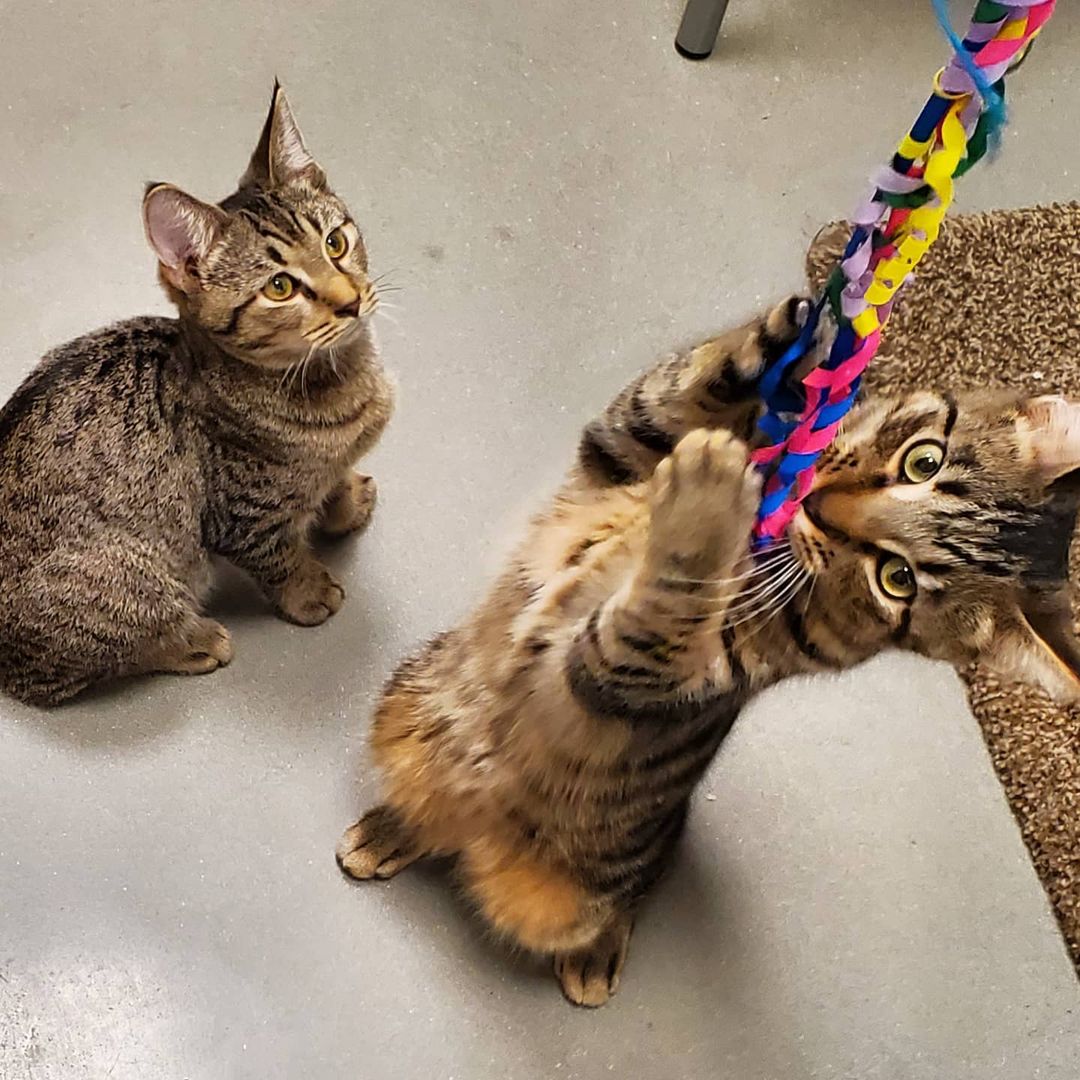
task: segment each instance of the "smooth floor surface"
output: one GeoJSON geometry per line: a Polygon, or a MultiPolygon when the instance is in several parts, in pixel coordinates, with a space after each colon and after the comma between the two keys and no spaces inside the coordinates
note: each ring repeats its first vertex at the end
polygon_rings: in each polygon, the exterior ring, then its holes
{"type": "MultiPolygon", "coordinates": [[[[278,623],[246,584],[228,578],[216,606],[238,645],[234,665],[210,678],[141,681],[48,714],[0,701],[0,1076],[5,1080],[338,1080],[550,1080],[554,1078],[1076,1080],[1080,1059],[1080,991],[955,675],[914,658],[884,658],[844,677],[789,685],[759,699],[740,721],[700,793],[678,867],[642,911],[620,995],[598,1013],[566,1006],[544,966],[488,943],[456,897],[443,867],[421,867],[386,885],[354,886],[340,877],[331,855],[338,834],[377,793],[363,754],[368,712],[394,661],[472,602],[527,515],[569,462],[578,429],[629,376],[667,349],[741,318],[801,281],[801,254],[820,223],[846,212],[913,116],[945,51],[925,2],[818,1],[734,0],[715,57],[695,66],[673,52],[680,0],[327,1],[306,4],[2,0],[0,21],[0,390],[6,397],[46,347],[121,316],[165,309],[138,221],[143,182],[170,179],[207,198],[230,191],[255,141],[274,74],[284,81],[308,140],[365,228],[374,265],[406,290],[382,325],[386,357],[401,382],[401,408],[373,462],[383,499],[371,533],[332,556],[351,593],[343,612],[319,630],[278,623]]],[[[963,182],[961,210],[1074,197],[1080,168],[1080,103],[1066,82],[1080,41],[1080,12],[1066,3],[1012,87],[1013,119],[1001,158],[963,182]]]]}

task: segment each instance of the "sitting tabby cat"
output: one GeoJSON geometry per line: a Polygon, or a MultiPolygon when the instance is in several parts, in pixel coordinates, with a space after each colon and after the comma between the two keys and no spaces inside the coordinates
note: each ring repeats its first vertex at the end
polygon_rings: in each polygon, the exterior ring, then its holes
{"type": "Polygon", "coordinates": [[[807,301],[790,300],[760,320],[668,361],[632,382],[584,433],[577,466],[484,603],[461,626],[436,638],[392,677],[374,719],[373,750],[385,779],[385,800],[345,833],[336,852],[341,867],[355,878],[388,878],[425,854],[455,854],[465,887],[490,927],[523,948],[555,956],[555,972],[572,1003],[600,1006],[617,987],[637,901],[661,873],[684,823],[690,795],[747,698],[788,675],[849,667],[886,648],[899,647],[962,664],[978,659],[1072,695],[1079,665],[1066,598],[1066,561],[1078,500],[1063,477],[1080,464],[1080,406],[992,391],[953,398],[926,393],[861,405],[822,464],[816,487],[784,544],[754,556],[749,546],[760,487],[745,444],[757,414],[753,381],[806,322],[807,301]]]}
{"type": "Polygon", "coordinates": [[[305,146],[284,95],[276,85],[262,136],[237,192],[215,207],[168,185],[151,185],[143,202],[147,236],[159,260],[161,281],[179,309],[179,319],[137,318],[80,338],[49,353],[0,413],[0,687],[29,702],[55,704],[102,678],[141,672],[206,673],[231,660],[232,646],[226,629],[200,613],[209,578],[208,555],[220,554],[251,574],[284,618],[302,625],[318,625],[339,609],[344,591],[309,550],[310,529],[335,537],[363,527],[373,510],[376,484],[350,467],[378,438],[392,411],[393,392],[378,362],[368,321],[378,301],[359,230],[305,146]]]}

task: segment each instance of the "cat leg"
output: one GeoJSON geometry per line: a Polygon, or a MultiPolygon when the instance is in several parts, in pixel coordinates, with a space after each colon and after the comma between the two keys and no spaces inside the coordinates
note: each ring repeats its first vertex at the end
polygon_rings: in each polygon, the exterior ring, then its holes
{"type": "Polygon", "coordinates": [[[490,835],[477,837],[463,849],[459,866],[465,888],[492,931],[519,947],[540,955],[554,956],[555,971],[568,998],[576,1004],[599,1006],[617,989],[632,924],[631,914],[614,906],[610,899],[584,886],[580,874],[553,864],[517,843],[490,835]]]}
{"type": "Polygon", "coordinates": [[[716,695],[732,688],[735,664],[719,631],[726,609],[740,592],[740,573],[748,566],[751,531],[759,499],[760,481],[749,461],[746,445],[725,431],[698,430],[688,434],[654,472],[649,492],[650,523],[640,562],[623,587],[594,610],[578,632],[568,652],[565,669],[572,692],[580,704],[591,712],[628,718],[692,715],[702,707],[697,697],[704,693],[716,695]]]}
{"type": "Polygon", "coordinates": [[[646,478],[684,435],[697,428],[729,428],[748,438],[758,413],[756,382],[769,363],[780,357],[801,332],[811,312],[811,300],[793,295],[750,323],[709,340],[683,354],[673,355],[632,381],[584,431],[579,448],[578,473],[586,482],[604,485],[634,483],[646,478]]]}
{"type": "Polygon", "coordinates": [[[189,586],[172,575],[168,556],[130,537],[102,537],[90,545],[57,549],[17,578],[0,605],[0,683],[15,696],[30,703],[53,705],[72,697],[94,683],[119,676],[157,672],[205,674],[229,662],[233,649],[226,629],[199,614],[197,598],[189,586]]]}
{"type": "Polygon", "coordinates": [[[389,879],[415,861],[427,854],[414,830],[410,829],[390,806],[383,804],[371,809],[354,825],[345,831],[336,848],[336,857],[339,868],[345,873],[358,880],[389,879]]]}
{"type": "Polygon", "coordinates": [[[317,522],[318,530],[328,537],[337,538],[362,530],[368,525],[377,501],[377,483],[371,475],[359,474],[350,469],[342,480],[327,497],[321,508],[317,522]]]}
{"type": "Polygon", "coordinates": [[[344,599],[344,590],[312,553],[306,535],[307,530],[292,518],[282,515],[269,517],[246,526],[218,544],[217,551],[253,577],[274,605],[280,617],[298,625],[313,626],[321,624],[340,609],[344,599]]]}
{"type": "Polygon", "coordinates": [[[615,812],[630,810],[627,838],[598,860],[585,860],[580,870],[602,897],[606,881],[614,886],[608,900],[613,912],[594,937],[582,944],[556,950],[555,973],[569,1001],[584,1006],[602,1006],[617,989],[632,925],[630,909],[665,871],[685,820],[686,798],[734,721],[743,693],[741,667],[721,629],[726,609],[738,592],[738,570],[746,564],[761,485],[744,444],[726,431],[694,430],[655,468],[649,490],[649,528],[639,561],[626,584],[593,611],[577,633],[565,660],[566,680],[577,703],[593,717],[617,719],[648,736],[649,751],[639,764],[640,790],[627,777],[615,812]]]}
{"type": "Polygon", "coordinates": [[[568,1001],[578,1006],[597,1007],[604,1005],[617,990],[625,962],[634,919],[630,913],[621,913],[611,920],[591,943],[575,951],[556,953],[554,960],[554,972],[568,1001]]]}

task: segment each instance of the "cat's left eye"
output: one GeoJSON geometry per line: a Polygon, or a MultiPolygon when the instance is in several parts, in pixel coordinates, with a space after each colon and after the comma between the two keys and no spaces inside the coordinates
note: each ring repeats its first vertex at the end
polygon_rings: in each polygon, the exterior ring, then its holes
{"type": "Polygon", "coordinates": [[[295,283],[289,275],[283,273],[273,274],[263,288],[263,294],[269,299],[276,302],[283,302],[292,297],[295,291],[295,283]]]}
{"type": "Polygon", "coordinates": [[[881,588],[887,595],[895,599],[907,600],[915,596],[917,589],[917,584],[915,574],[909,563],[903,558],[899,556],[892,556],[882,560],[878,568],[878,581],[881,588]]]}
{"type": "Polygon", "coordinates": [[[347,253],[349,245],[347,236],[342,228],[338,227],[331,231],[325,238],[325,246],[327,254],[334,260],[340,259],[347,253]]]}
{"type": "Polygon", "coordinates": [[[941,469],[945,455],[944,448],[937,442],[926,442],[917,444],[907,451],[902,462],[901,471],[903,479],[910,483],[925,483],[936,475],[941,469]]]}

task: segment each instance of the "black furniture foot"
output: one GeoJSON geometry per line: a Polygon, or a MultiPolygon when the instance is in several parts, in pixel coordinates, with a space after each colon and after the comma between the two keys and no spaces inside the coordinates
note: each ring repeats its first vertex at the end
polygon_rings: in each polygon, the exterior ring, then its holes
{"type": "Polygon", "coordinates": [[[712,53],[729,0],[688,0],[675,42],[676,49],[684,58],[696,60],[705,59],[712,53]]]}

